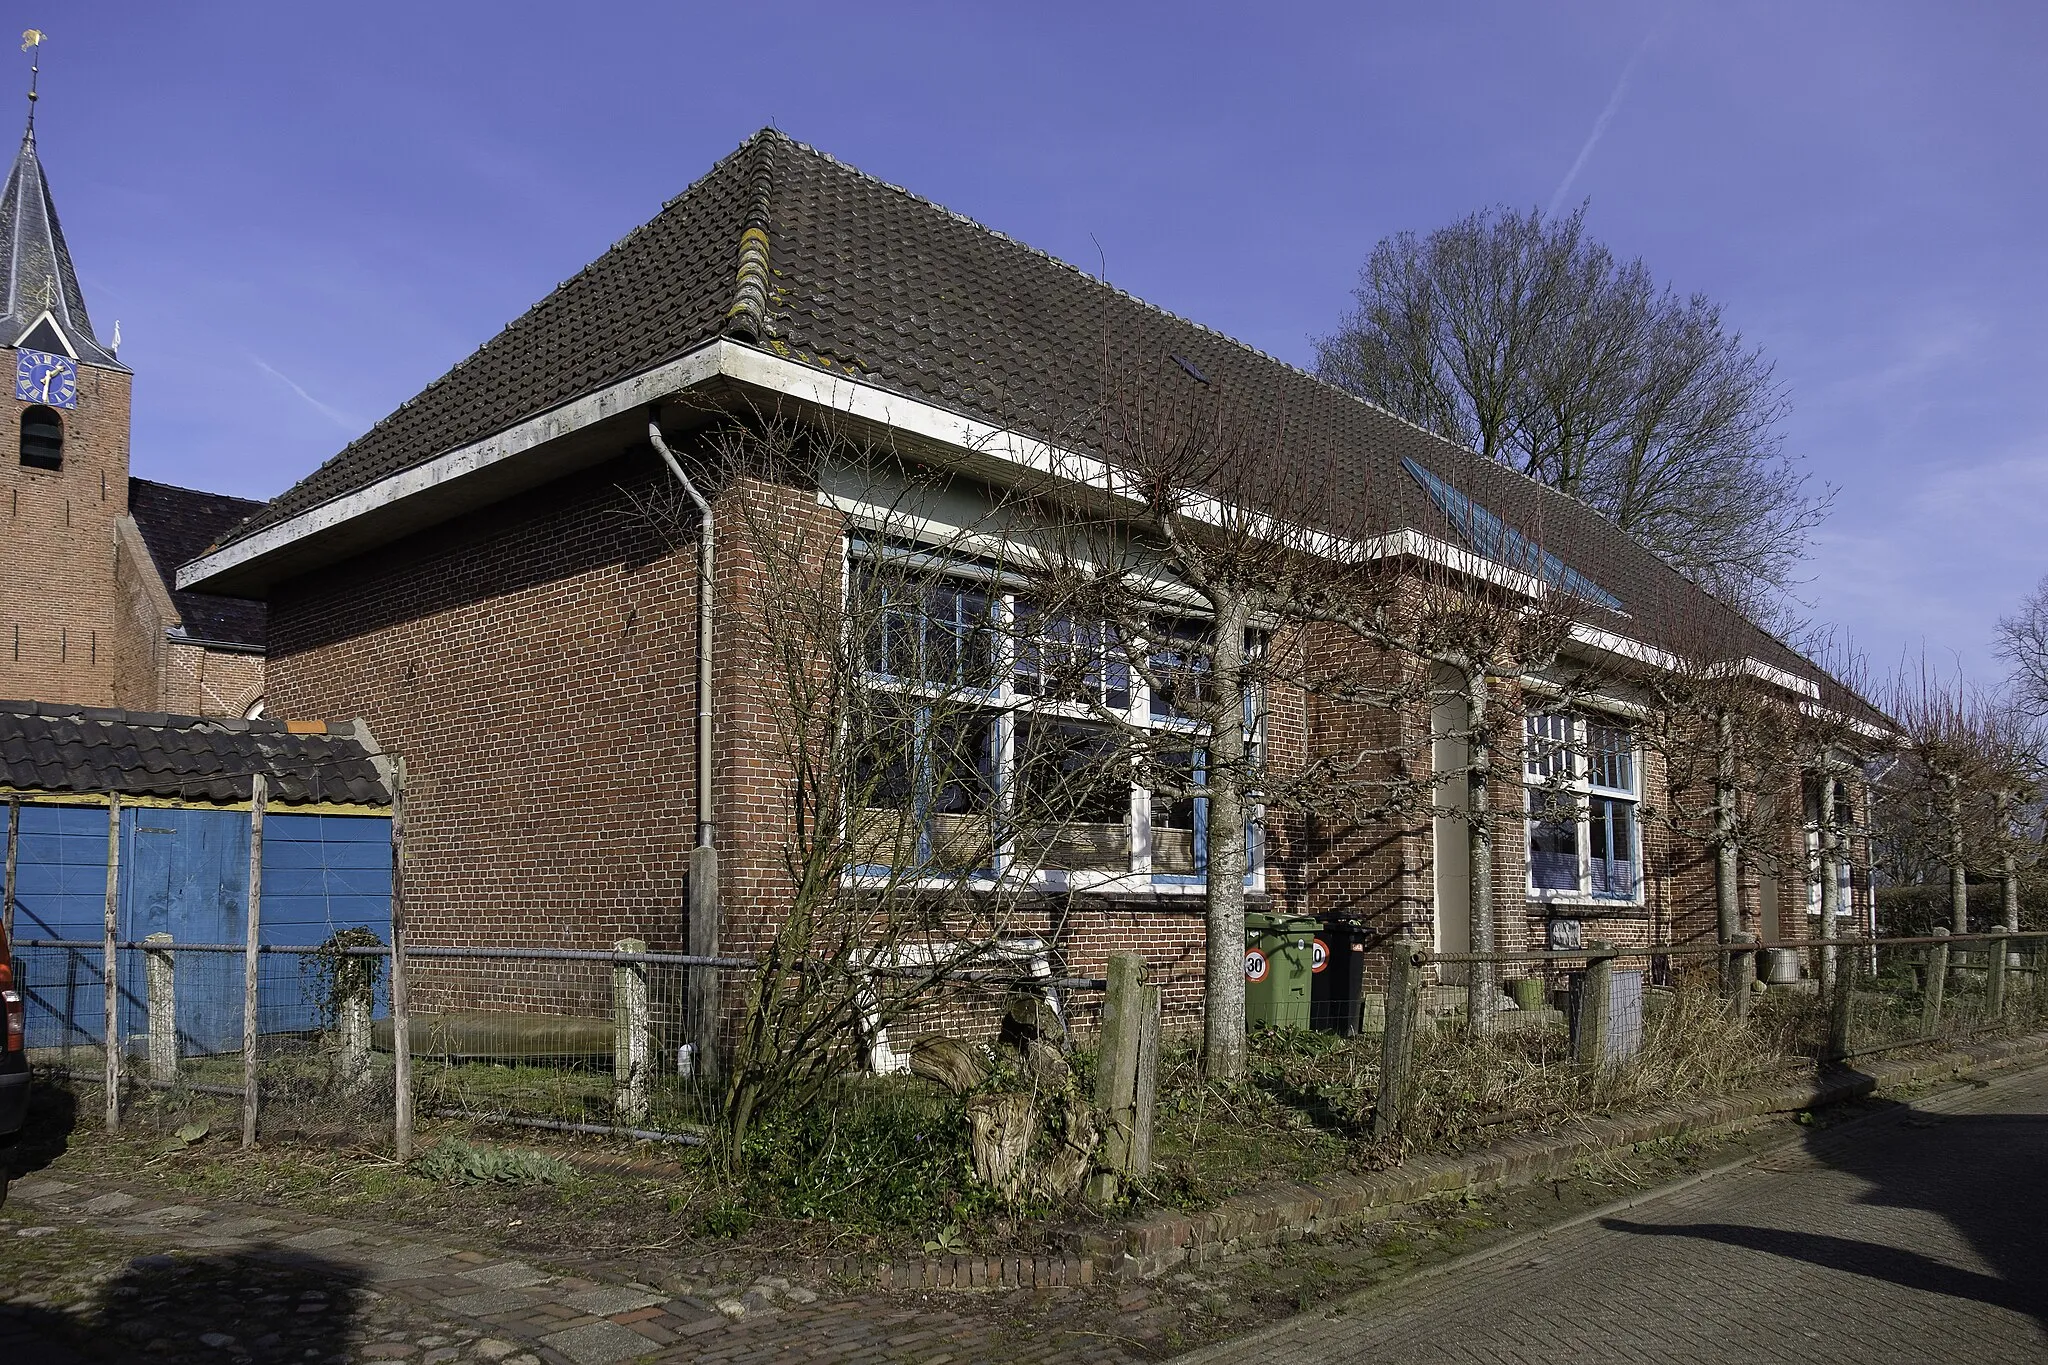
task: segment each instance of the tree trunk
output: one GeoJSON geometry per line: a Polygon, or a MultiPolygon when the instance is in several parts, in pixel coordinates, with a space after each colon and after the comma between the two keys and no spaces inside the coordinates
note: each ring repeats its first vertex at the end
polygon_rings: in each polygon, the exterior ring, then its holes
{"type": "MultiPolygon", "coordinates": [[[[1742,932],[1740,906],[1739,853],[1735,831],[1737,792],[1732,713],[1724,710],[1717,715],[1717,769],[1715,795],[1715,883],[1718,941],[1725,946],[1735,943],[1742,932]]],[[[1743,973],[1736,953],[1722,954],[1723,993],[1732,997],[1743,987],[1743,973]]]]}
{"type": "MultiPolygon", "coordinates": [[[[1837,938],[1840,926],[1840,892],[1835,827],[1836,814],[1835,781],[1829,769],[1823,764],[1818,803],[1817,849],[1820,881],[1820,925],[1823,938],[1837,938]]],[[[1826,985],[1831,990],[1847,990],[1849,958],[1840,948],[1830,946],[1824,950],[1826,985]]]]}
{"type": "Polygon", "coordinates": [[[1212,676],[1220,704],[1212,719],[1207,784],[1209,796],[1205,892],[1206,926],[1204,1074],[1213,1080],[1237,1080],[1246,1072],[1245,961],[1245,881],[1248,868],[1247,773],[1245,629],[1250,611],[1241,602],[1217,602],[1212,676]]]}
{"type": "Polygon", "coordinates": [[[2011,813],[2015,795],[2010,790],[2001,790],[1998,794],[1998,828],[2001,845],[2001,870],[2002,904],[2004,928],[2010,933],[2019,933],[2019,889],[2017,855],[2014,848],[2011,813]]]}
{"type": "MultiPolygon", "coordinates": [[[[1471,952],[1489,955],[1497,950],[1489,778],[1493,759],[1489,731],[1490,685],[1484,666],[1468,666],[1465,670],[1468,716],[1468,818],[1469,822],[1468,859],[1471,952]]],[[[1469,1028],[1481,1032],[1491,1027],[1499,995],[1500,964],[1489,961],[1472,962],[1468,978],[1467,1020],[1469,1028]]]]}
{"type": "Polygon", "coordinates": [[[1945,772],[1943,780],[1947,795],[1947,810],[1949,845],[1949,871],[1951,903],[1951,932],[1960,935],[1968,933],[1968,908],[1964,840],[1963,805],[1958,775],[1945,772]]]}

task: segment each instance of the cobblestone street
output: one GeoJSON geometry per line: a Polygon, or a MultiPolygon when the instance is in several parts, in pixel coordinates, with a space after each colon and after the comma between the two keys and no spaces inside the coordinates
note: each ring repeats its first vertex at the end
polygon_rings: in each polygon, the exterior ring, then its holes
{"type": "Polygon", "coordinates": [[[2040,1362],[2048,1352],[2048,1071],[2038,1071],[1948,1102],[1910,1108],[1810,1140],[1803,1149],[1450,1269],[1441,1275],[1302,1315],[1284,1325],[1184,1357],[1185,1363],[1268,1362],[1618,1362],[2040,1362]]]}

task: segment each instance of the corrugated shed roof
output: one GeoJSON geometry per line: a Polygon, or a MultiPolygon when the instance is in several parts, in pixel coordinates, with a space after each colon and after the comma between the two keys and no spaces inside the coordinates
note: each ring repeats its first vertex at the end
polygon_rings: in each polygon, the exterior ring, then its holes
{"type": "Polygon", "coordinates": [[[742,234],[761,225],[769,242],[764,336],[749,336],[775,352],[1074,448],[1089,449],[1109,372],[1157,391],[1207,380],[1246,422],[1284,434],[1277,446],[1322,479],[1319,514],[1334,531],[1361,535],[1410,526],[1454,542],[1460,533],[1402,461],[1411,459],[1513,526],[1623,603],[1621,613],[1585,604],[1590,622],[1657,646],[1683,649],[1706,635],[1733,635],[1756,658],[1824,684],[1841,702],[1854,701],[1810,661],[1729,611],[1590,508],[1222,334],[1147,304],[1066,263],[765,129],[634,232],[427,389],[232,533],[233,541],[584,394],[655,366],[726,332],[741,301],[742,234]]]}
{"type": "Polygon", "coordinates": [[[260,649],[265,645],[267,612],[264,602],[175,589],[175,572],[181,564],[201,554],[234,527],[264,505],[259,501],[194,490],[132,477],[129,481],[129,508],[159,574],[168,589],[188,635],[196,639],[260,649]]]}
{"type": "Polygon", "coordinates": [[[327,803],[373,806],[389,805],[389,791],[365,732],[352,722],[325,722],[317,732],[279,720],[207,718],[0,700],[0,783],[20,791],[87,794],[102,793],[219,802],[247,801],[252,795],[252,774],[269,775],[271,799],[286,804],[327,803]]]}

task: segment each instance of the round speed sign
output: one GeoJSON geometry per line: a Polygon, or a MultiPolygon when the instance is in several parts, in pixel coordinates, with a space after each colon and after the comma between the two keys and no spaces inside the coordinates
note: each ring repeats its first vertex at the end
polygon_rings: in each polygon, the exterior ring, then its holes
{"type": "Polygon", "coordinates": [[[1322,973],[1326,968],[1329,961],[1329,948],[1323,939],[1317,937],[1312,940],[1311,959],[1311,973],[1322,973]]]}
{"type": "Polygon", "coordinates": [[[1246,979],[1250,982],[1261,982],[1267,975],[1270,968],[1267,957],[1261,950],[1254,948],[1246,951],[1244,967],[1246,979]]]}

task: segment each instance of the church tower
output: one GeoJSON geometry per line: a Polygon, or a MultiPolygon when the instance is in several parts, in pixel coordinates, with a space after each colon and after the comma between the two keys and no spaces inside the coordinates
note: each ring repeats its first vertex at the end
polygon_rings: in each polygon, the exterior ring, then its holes
{"type": "Polygon", "coordinates": [[[0,584],[0,698],[110,706],[141,698],[148,659],[131,657],[148,647],[129,622],[117,569],[121,524],[128,515],[131,373],[94,331],[37,152],[32,92],[28,126],[0,197],[0,373],[12,376],[12,402],[0,424],[0,524],[5,526],[4,584],[0,584]]]}

